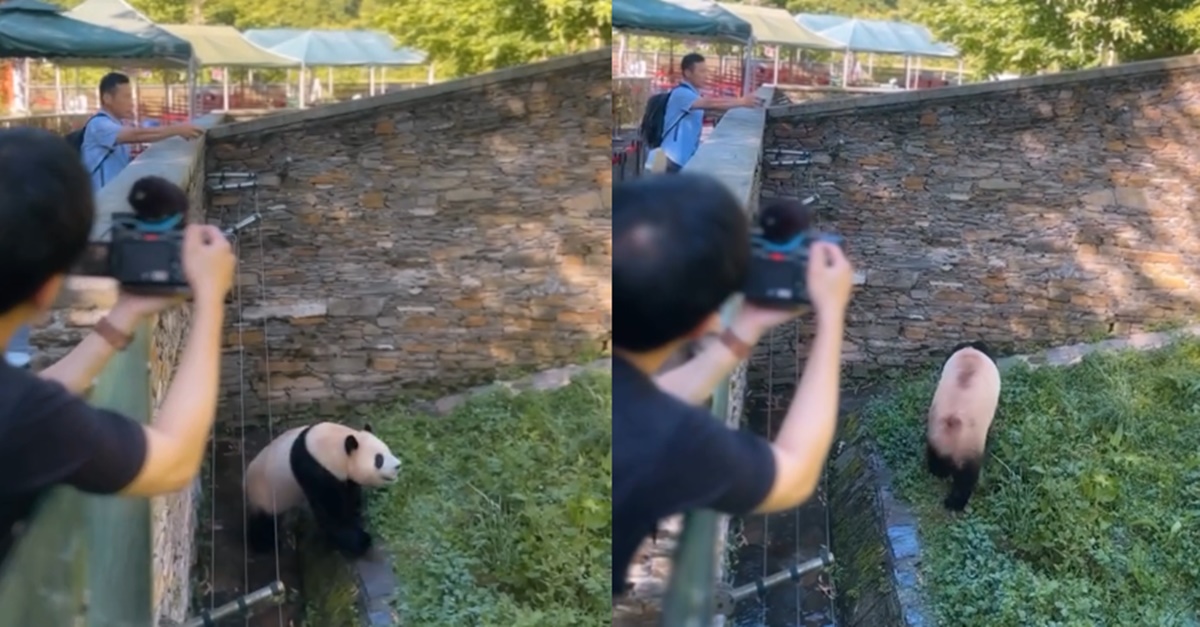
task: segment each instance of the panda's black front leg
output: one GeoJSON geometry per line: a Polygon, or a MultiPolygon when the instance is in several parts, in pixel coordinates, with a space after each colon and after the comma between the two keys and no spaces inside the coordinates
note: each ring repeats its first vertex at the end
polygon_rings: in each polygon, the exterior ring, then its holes
{"type": "Polygon", "coordinates": [[[361,486],[350,481],[340,482],[336,495],[331,492],[330,497],[326,502],[325,520],[322,526],[327,538],[334,547],[351,558],[360,558],[368,552],[372,544],[372,539],[364,528],[363,498],[361,486]]]}

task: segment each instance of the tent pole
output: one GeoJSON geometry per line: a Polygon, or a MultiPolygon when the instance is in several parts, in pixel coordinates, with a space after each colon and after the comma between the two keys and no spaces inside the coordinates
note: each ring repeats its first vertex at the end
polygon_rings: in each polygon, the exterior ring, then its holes
{"type": "Polygon", "coordinates": [[[742,96],[750,96],[753,92],[753,73],[751,68],[755,43],[752,36],[744,47],[744,58],[742,62],[743,78],[743,85],[742,96]]]}
{"type": "Polygon", "coordinates": [[[376,91],[375,86],[375,66],[368,66],[369,96],[374,96],[376,91]]]}
{"type": "Polygon", "coordinates": [[[30,85],[31,81],[30,59],[24,58],[22,64],[22,89],[23,113],[28,115],[33,113],[30,85]]]}
{"type": "Polygon", "coordinates": [[[299,109],[306,109],[306,95],[307,91],[306,87],[306,66],[303,62],[299,70],[299,109]]]}
{"type": "Polygon", "coordinates": [[[380,68],[378,80],[380,84],[378,86],[378,91],[380,94],[387,93],[386,65],[380,68]]]}
{"type": "Polygon", "coordinates": [[[328,93],[327,98],[330,100],[335,100],[334,95],[334,78],[333,67],[331,66],[327,68],[327,88],[328,93]]]}
{"type": "Polygon", "coordinates": [[[774,67],[773,84],[778,85],[779,83],[780,57],[781,50],[779,45],[774,46],[774,67]]]}
{"type": "Polygon", "coordinates": [[[188,62],[187,71],[187,89],[188,101],[186,110],[189,121],[196,119],[196,91],[197,79],[196,62],[195,57],[191,57],[188,62]]]}
{"type": "Polygon", "coordinates": [[[913,82],[915,88],[920,89],[921,57],[917,56],[914,60],[915,66],[913,82]]]}
{"type": "Polygon", "coordinates": [[[427,83],[431,85],[435,83],[435,67],[434,63],[430,63],[428,67],[427,83]]]}
{"type": "Polygon", "coordinates": [[[230,108],[230,93],[229,66],[222,67],[223,89],[223,110],[228,112],[230,108]]]}
{"type": "Polygon", "coordinates": [[[850,61],[851,57],[849,47],[843,52],[842,85],[842,89],[848,89],[850,86],[850,61]]]}
{"type": "Polygon", "coordinates": [[[54,66],[55,84],[56,114],[62,114],[64,103],[62,81],[61,67],[57,65],[54,66]]]}
{"type": "Polygon", "coordinates": [[[964,60],[960,57],[958,60],[957,82],[958,86],[963,84],[964,65],[964,60]]]}
{"type": "Polygon", "coordinates": [[[135,104],[134,109],[134,123],[136,127],[141,127],[141,113],[142,103],[140,99],[140,86],[139,73],[136,69],[130,73],[131,77],[133,99],[135,104]]]}

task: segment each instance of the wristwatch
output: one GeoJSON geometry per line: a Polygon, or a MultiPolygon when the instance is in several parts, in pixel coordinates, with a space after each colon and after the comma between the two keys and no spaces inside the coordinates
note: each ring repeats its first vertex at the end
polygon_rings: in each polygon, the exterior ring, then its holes
{"type": "Polygon", "coordinates": [[[740,360],[746,360],[750,358],[753,350],[753,347],[736,335],[732,328],[727,327],[719,334],[719,341],[740,360]]]}
{"type": "Polygon", "coordinates": [[[132,342],[132,336],[122,332],[115,327],[106,317],[102,317],[96,324],[93,330],[99,335],[117,351],[122,351],[132,342]]]}

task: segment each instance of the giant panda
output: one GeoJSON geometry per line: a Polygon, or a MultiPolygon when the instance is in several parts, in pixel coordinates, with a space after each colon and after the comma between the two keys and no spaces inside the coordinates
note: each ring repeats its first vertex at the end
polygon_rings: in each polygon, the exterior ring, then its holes
{"type": "Polygon", "coordinates": [[[929,472],[939,478],[952,477],[952,488],[942,504],[949,510],[961,511],[965,508],[977,484],[985,453],[986,440],[998,406],[1001,383],[999,371],[986,344],[978,341],[957,345],[944,365],[927,418],[926,451],[929,472]]]}
{"type": "Polygon", "coordinates": [[[336,548],[354,559],[368,553],[372,543],[370,535],[364,530],[362,487],[382,487],[395,481],[401,464],[386,444],[372,433],[369,424],[360,431],[331,421],[288,430],[269,443],[248,465],[245,473],[244,488],[247,499],[247,533],[251,549],[264,552],[272,549],[275,541],[276,518],[307,501],[318,526],[336,548]]]}

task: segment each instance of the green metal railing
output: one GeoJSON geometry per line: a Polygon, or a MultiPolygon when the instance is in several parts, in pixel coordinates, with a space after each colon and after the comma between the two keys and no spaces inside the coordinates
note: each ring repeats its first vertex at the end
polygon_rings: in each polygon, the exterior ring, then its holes
{"type": "MultiPolygon", "coordinates": [[[[683,529],[673,558],[671,579],[663,603],[663,625],[667,627],[706,627],[711,624],[714,613],[714,589],[718,557],[715,553],[720,514],[709,510],[698,510],[686,513],[683,529]]],[[[724,422],[728,421],[730,378],[726,377],[715,389],[712,400],[712,410],[715,418],[724,422]]],[[[723,306],[721,314],[723,326],[727,326],[740,306],[741,298],[737,295],[723,306]]]]}
{"type": "MultiPolygon", "coordinates": [[[[148,499],[88,496],[67,488],[58,488],[45,498],[0,572],[0,627],[146,627],[153,624],[153,585],[150,504],[148,499]]],[[[150,324],[141,324],[128,348],[114,357],[97,380],[90,396],[92,403],[146,423],[152,408],[148,366],[150,358],[150,324]]]]}

